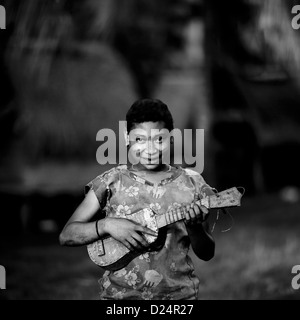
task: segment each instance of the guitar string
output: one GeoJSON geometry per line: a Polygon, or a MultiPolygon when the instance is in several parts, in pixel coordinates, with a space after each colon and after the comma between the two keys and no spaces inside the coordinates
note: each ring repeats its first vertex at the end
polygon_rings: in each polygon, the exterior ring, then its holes
{"type": "MultiPolygon", "coordinates": [[[[235,222],[234,219],[229,210],[225,210],[226,213],[228,213],[231,219],[231,223],[232,223],[230,227],[231,228],[229,228],[220,232],[225,233],[229,231],[233,228],[235,222]]],[[[239,188],[243,190],[243,193],[240,194],[242,194],[241,197],[245,194],[246,190],[245,188],[240,186],[241,187],[237,187],[238,190],[239,188]]]]}
{"type": "MultiPolygon", "coordinates": [[[[219,214],[220,210],[218,208],[217,213],[217,215],[215,220],[211,229],[211,233],[213,233],[215,229],[217,223],[219,219],[219,214]]],[[[213,191],[217,194],[218,194],[218,190],[216,188],[212,188],[213,191]]]]}
{"type": "Polygon", "coordinates": [[[232,215],[231,215],[229,211],[226,212],[229,214],[229,215],[231,219],[232,224],[231,225],[228,229],[220,231],[223,233],[229,232],[233,227],[234,225],[234,219],[232,215]]]}
{"type": "MultiPolygon", "coordinates": [[[[229,231],[233,228],[235,222],[234,219],[229,210],[225,210],[226,213],[228,213],[231,219],[232,224],[229,229],[223,230],[220,232],[225,233],[229,231]]],[[[243,193],[241,193],[242,195],[241,197],[245,194],[246,190],[245,188],[240,186],[241,187],[237,187],[238,190],[239,188],[243,190],[243,193]]]]}
{"type": "MultiPolygon", "coordinates": [[[[211,229],[211,233],[213,233],[215,229],[215,228],[220,216],[220,210],[224,212],[224,214],[228,214],[229,215],[231,219],[231,223],[232,223],[230,227],[224,230],[221,230],[221,233],[225,233],[230,231],[233,228],[234,224],[234,219],[229,210],[224,208],[222,209],[218,209],[217,212],[216,218],[211,229]]],[[[216,188],[212,188],[213,191],[215,191],[217,196],[218,196],[218,190],[216,188]]],[[[243,193],[242,196],[243,196],[245,192],[245,188],[241,187],[238,187],[243,189],[243,193]]]]}

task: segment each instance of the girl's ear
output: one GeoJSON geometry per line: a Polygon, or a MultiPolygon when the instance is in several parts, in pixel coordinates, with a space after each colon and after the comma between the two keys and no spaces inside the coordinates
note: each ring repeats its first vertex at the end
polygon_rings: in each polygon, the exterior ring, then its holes
{"type": "Polygon", "coordinates": [[[126,146],[130,145],[129,144],[129,136],[127,130],[124,130],[124,137],[126,146]]]}

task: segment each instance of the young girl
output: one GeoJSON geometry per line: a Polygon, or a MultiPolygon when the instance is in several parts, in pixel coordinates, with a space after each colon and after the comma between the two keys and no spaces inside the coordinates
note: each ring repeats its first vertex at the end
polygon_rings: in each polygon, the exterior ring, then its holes
{"type": "Polygon", "coordinates": [[[89,244],[105,236],[111,236],[125,245],[129,249],[141,253],[124,267],[116,271],[105,271],[99,282],[101,288],[100,297],[103,301],[107,299],[160,300],[174,299],[195,300],[198,296],[199,281],[194,272],[192,261],[188,254],[190,244],[199,258],[208,262],[214,255],[215,244],[209,229],[207,220],[208,210],[204,207],[195,204],[195,200],[213,193],[200,174],[190,169],[185,169],[165,164],[162,160],[165,153],[170,151],[170,136],[162,134],[166,128],[170,133],[173,129],[173,120],[167,106],[159,100],[143,99],[135,102],[127,113],[127,138],[129,150],[129,157],[134,164],[118,166],[98,176],[86,186],[86,196],[67,223],[60,235],[60,245],[76,246],[89,244]],[[185,218],[162,228],[157,232],[125,218],[131,214],[146,207],[150,207],[158,215],[167,212],[174,214],[184,214],[185,218]],[[145,235],[158,236],[158,244],[152,247],[148,245],[145,235]],[[104,218],[95,221],[95,216],[99,209],[104,210],[106,214],[104,218]],[[106,191],[109,187],[110,195],[108,202],[106,191]]]}

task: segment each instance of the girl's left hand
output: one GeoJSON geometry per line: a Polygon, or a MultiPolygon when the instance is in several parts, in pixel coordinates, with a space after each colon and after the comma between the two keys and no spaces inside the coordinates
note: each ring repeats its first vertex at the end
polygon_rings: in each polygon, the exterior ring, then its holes
{"type": "Polygon", "coordinates": [[[196,201],[199,200],[198,194],[196,192],[194,201],[192,204],[182,207],[183,212],[185,215],[185,223],[188,225],[192,225],[202,223],[207,220],[207,219],[209,215],[209,211],[206,207],[196,204],[196,201]]]}

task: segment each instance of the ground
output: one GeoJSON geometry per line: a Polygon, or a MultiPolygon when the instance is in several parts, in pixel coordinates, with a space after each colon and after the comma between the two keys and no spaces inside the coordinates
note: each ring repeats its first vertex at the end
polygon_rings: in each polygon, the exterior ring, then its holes
{"type": "MultiPolygon", "coordinates": [[[[294,204],[283,202],[276,193],[242,199],[242,207],[230,209],[235,224],[228,215],[220,215],[219,219],[213,234],[216,241],[216,253],[214,258],[208,262],[197,260],[191,251],[191,256],[194,261],[197,274],[201,281],[199,298],[209,300],[237,300],[244,299],[248,300],[279,299],[291,300],[300,299],[300,290],[294,290],[291,285],[293,276],[291,272],[293,265],[300,265],[300,235],[299,231],[300,223],[300,202],[294,204]],[[221,232],[231,227],[230,231],[221,232]]],[[[59,246],[57,233],[49,234],[27,234],[1,237],[1,250],[0,263],[6,267],[7,277],[7,289],[0,292],[0,299],[19,299],[26,300],[47,299],[80,300],[98,300],[98,280],[102,273],[101,269],[92,263],[89,258],[85,247],[69,248],[59,246]]],[[[213,221],[216,216],[215,210],[210,217],[213,221]]]]}

